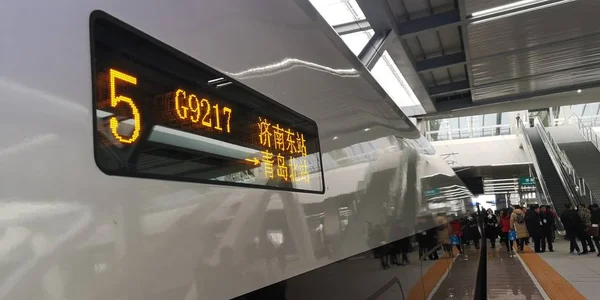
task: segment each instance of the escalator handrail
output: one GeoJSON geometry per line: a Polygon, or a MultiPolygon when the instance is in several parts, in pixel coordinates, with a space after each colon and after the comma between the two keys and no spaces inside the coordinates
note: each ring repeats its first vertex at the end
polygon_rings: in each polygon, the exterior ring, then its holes
{"type": "Polygon", "coordinates": [[[552,146],[558,154],[558,159],[561,163],[562,167],[563,176],[568,179],[567,182],[570,186],[571,193],[573,194],[577,204],[583,203],[581,196],[581,189],[589,191],[590,200],[594,201],[593,195],[591,194],[591,190],[588,185],[584,182],[581,184],[578,182],[581,177],[577,173],[564,151],[562,151],[554,139],[548,131],[543,128],[547,135],[552,146]],[[579,191],[576,187],[580,187],[579,191]]]}
{"type": "Polygon", "coordinates": [[[536,116],[536,123],[534,127],[536,128],[548,153],[567,194],[572,205],[576,206],[581,202],[574,186],[574,182],[571,182],[570,177],[568,174],[559,154],[560,153],[560,149],[557,144],[549,133],[536,116]]]}
{"type": "Polygon", "coordinates": [[[556,207],[554,207],[554,202],[553,202],[542,173],[535,153],[528,135],[524,131],[525,125],[521,119],[518,124],[518,134],[522,134],[526,144],[524,147],[528,152],[532,161],[535,171],[537,175],[539,186],[541,187],[544,198],[547,205],[551,205],[556,212],[556,207]]]}

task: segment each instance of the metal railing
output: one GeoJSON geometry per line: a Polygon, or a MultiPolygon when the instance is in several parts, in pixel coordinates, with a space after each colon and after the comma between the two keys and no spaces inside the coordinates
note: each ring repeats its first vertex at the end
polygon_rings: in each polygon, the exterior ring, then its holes
{"type": "MultiPolygon", "coordinates": [[[[565,168],[565,170],[570,178],[570,181],[574,183],[576,189],[576,193],[580,198],[580,200],[588,200],[588,202],[592,204],[596,203],[600,204],[599,199],[593,195],[592,191],[587,183],[586,183],[584,178],[578,175],[575,169],[568,158],[565,152],[561,150],[560,153],[560,158],[561,162],[565,168]]],[[[600,138],[592,128],[586,125],[580,117],[576,114],[571,114],[571,116],[565,120],[561,119],[563,122],[557,124],[561,125],[566,123],[575,125],[584,138],[589,141],[600,151],[600,138]]],[[[557,144],[556,148],[558,148],[557,144]]]]}
{"type": "Polygon", "coordinates": [[[569,117],[568,121],[571,125],[572,124],[576,125],[581,134],[589,141],[593,143],[598,150],[600,151],[600,145],[599,143],[600,139],[594,130],[590,127],[584,124],[584,123],[580,117],[575,114],[573,114],[569,117]]]}

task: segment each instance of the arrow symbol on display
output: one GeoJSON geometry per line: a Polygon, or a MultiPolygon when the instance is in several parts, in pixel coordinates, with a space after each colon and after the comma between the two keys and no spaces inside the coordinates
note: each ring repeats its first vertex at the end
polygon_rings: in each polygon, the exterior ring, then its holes
{"type": "Polygon", "coordinates": [[[245,159],[246,161],[254,163],[254,165],[259,165],[260,163],[260,161],[256,158],[255,157],[251,159],[249,158],[245,159]]]}

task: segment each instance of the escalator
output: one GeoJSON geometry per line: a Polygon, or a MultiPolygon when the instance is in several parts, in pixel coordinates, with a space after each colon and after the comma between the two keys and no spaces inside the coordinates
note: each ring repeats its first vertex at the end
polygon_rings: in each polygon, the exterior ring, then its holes
{"type": "Polygon", "coordinates": [[[568,203],[573,204],[570,197],[557,168],[553,162],[549,152],[537,128],[524,128],[524,135],[526,135],[529,142],[529,146],[535,156],[531,158],[537,161],[536,170],[538,173],[538,179],[545,182],[539,184],[546,186],[548,202],[552,204],[559,215],[564,209],[564,204],[568,203]]]}

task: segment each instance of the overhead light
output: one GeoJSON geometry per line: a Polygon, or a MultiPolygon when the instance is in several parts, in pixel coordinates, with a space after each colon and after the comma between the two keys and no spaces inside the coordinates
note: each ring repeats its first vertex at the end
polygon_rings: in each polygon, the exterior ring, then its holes
{"type": "Polygon", "coordinates": [[[521,0],[523,1],[519,1],[483,10],[472,13],[472,17],[476,18],[497,13],[499,13],[514,9],[517,9],[524,6],[536,4],[551,1],[549,0],[521,0]]]}
{"type": "Polygon", "coordinates": [[[333,140],[337,140],[338,138],[339,137],[335,136],[334,135],[333,140]]]}
{"type": "Polygon", "coordinates": [[[474,20],[471,24],[475,25],[508,17],[518,15],[551,7],[576,1],[578,0],[568,0],[556,1],[552,2],[552,0],[524,0],[509,4],[500,6],[493,8],[480,11],[476,12],[471,15],[473,20],[474,20]],[[531,6],[537,4],[543,4],[541,5],[532,7],[519,10],[519,8],[531,6]],[[492,15],[497,15],[489,18],[484,18],[492,15]]]}
{"type": "Polygon", "coordinates": [[[364,131],[366,132],[370,130],[370,128],[365,128],[364,131]]]}
{"type": "Polygon", "coordinates": [[[582,93],[582,91],[583,90],[579,89],[577,91],[578,94],[582,93]]]}

